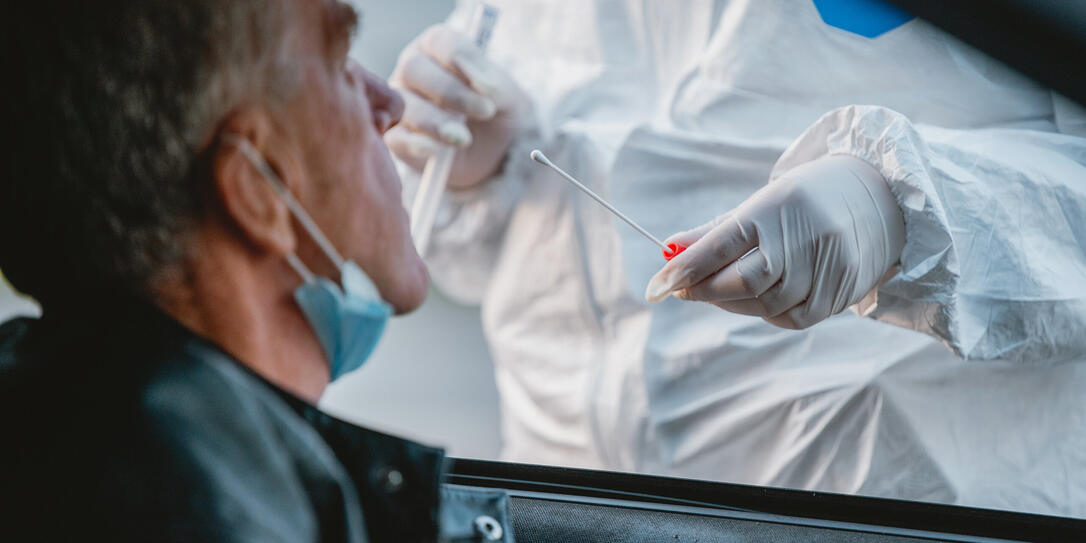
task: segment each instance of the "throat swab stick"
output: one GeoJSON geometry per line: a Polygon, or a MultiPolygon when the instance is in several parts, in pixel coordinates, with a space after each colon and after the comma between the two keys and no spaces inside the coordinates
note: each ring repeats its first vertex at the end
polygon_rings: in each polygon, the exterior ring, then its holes
{"type": "Polygon", "coordinates": [[[661,248],[666,259],[669,260],[686,249],[674,243],[665,244],[586,186],[551,162],[539,149],[532,151],[530,156],[535,161],[550,168],[593,199],[648,239],[661,248]]]}
{"type": "Polygon", "coordinates": [[[530,157],[535,161],[548,167],[555,171],[569,182],[592,198],[619,218],[621,219],[662,249],[667,249],[666,245],[616,208],[583,184],[554,164],[539,150],[533,150],[530,157]]]}

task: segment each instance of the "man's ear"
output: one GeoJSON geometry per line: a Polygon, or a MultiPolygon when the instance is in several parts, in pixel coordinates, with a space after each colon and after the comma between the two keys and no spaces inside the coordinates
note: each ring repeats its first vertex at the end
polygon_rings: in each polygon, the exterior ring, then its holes
{"type": "Polygon", "coordinates": [[[273,124],[262,111],[240,111],[231,115],[221,126],[211,159],[212,196],[218,200],[228,220],[234,223],[249,243],[258,250],[284,256],[295,251],[297,242],[289,209],[272,184],[242,149],[239,139],[248,142],[285,184],[287,176],[283,175],[282,165],[275,162],[273,124]]]}

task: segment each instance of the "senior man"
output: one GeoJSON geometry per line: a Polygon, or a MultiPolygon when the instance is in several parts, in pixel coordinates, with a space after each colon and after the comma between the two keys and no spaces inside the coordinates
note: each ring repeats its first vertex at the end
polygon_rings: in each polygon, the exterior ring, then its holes
{"type": "Polygon", "coordinates": [[[428,276],[410,240],[397,175],[380,135],[399,120],[403,107],[397,95],[346,57],[357,14],[338,0],[220,1],[119,0],[92,4],[72,2],[46,13],[30,6],[9,13],[2,46],[11,56],[4,119],[19,138],[8,151],[0,184],[0,265],[14,286],[42,302],[44,318],[14,320],[0,327],[0,539],[24,534],[35,540],[66,539],[236,541],[422,541],[436,539],[441,452],[336,421],[312,407],[329,382],[363,362],[391,313],[407,312],[422,303],[428,276]]]}

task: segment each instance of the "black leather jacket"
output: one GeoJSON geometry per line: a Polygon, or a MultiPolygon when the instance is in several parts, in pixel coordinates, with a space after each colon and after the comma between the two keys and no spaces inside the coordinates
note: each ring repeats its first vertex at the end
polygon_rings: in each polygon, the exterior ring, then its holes
{"type": "Polygon", "coordinates": [[[505,521],[502,497],[474,497],[439,512],[443,452],[339,421],[265,381],[219,349],[150,306],[135,301],[113,302],[97,315],[87,311],[39,320],[16,319],[0,328],[0,540],[32,540],[249,541],[435,541],[440,517],[468,536],[474,515],[486,513],[505,521]]]}

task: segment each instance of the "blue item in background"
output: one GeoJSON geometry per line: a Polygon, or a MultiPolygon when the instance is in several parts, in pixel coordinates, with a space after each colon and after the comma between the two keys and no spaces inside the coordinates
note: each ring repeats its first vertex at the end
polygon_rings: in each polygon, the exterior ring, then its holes
{"type": "Polygon", "coordinates": [[[915,17],[911,14],[883,0],[813,0],[822,18],[826,24],[869,38],[875,38],[904,24],[915,17]]]}

